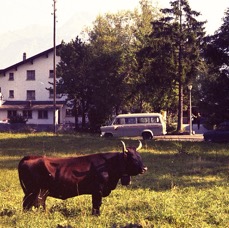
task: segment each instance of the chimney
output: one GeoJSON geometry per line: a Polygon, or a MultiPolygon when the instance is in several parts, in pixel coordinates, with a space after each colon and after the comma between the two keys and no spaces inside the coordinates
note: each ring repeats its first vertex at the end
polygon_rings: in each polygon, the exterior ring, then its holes
{"type": "Polygon", "coordinates": [[[24,51],[23,56],[23,61],[27,60],[26,59],[26,53],[24,51]]]}

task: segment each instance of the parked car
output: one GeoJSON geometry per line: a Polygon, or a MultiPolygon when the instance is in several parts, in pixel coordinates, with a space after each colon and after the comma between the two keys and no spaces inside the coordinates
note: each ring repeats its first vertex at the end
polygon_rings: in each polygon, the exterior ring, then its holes
{"type": "Polygon", "coordinates": [[[229,142],[229,121],[225,121],[227,122],[224,122],[220,124],[219,125],[215,130],[212,130],[204,133],[204,139],[205,141],[218,142],[229,142]]]}
{"type": "Polygon", "coordinates": [[[137,113],[133,114],[121,114],[115,117],[111,125],[105,126],[100,127],[102,137],[132,137],[141,136],[144,140],[148,139],[152,139],[155,135],[162,135],[166,134],[166,124],[164,120],[162,115],[159,113],[137,113]]]}

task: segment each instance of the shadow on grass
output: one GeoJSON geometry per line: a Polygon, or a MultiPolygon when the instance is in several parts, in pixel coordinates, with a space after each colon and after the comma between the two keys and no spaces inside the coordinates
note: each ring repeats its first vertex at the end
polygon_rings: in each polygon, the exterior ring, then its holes
{"type": "Polygon", "coordinates": [[[11,157],[2,159],[0,157],[0,170],[6,169],[10,170],[17,169],[20,158],[14,157],[11,157]]]}
{"type": "Polygon", "coordinates": [[[216,185],[226,185],[229,179],[228,175],[229,169],[229,157],[224,155],[218,156],[205,154],[202,156],[194,154],[184,154],[180,153],[170,154],[157,154],[147,153],[142,155],[144,161],[146,166],[148,167],[148,171],[144,175],[140,175],[133,178],[133,188],[148,188],[157,191],[169,190],[177,186],[184,188],[185,187],[190,187],[205,188],[216,185]]]}
{"type": "MultiPolygon", "coordinates": [[[[204,188],[214,185],[223,185],[228,182],[229,160],[228,153],[229,145],[208,144],[203,142],[165,142],[143,141],[143,149],[141,153],[144,162],[148,169],[146,173],[133,178],[132,184],[132,188],[145,188],[157,191],[161,191],[170,189],[176,186],[185,187],[193,186],[194,187],[204,188]]],[[[68,156],[74,156],[102,152],[108,152],[121,151],[121,146],[120,139],[112,139],[108,140],[92,135],[61,135],[57,136],[49,135],[24,135],[24,137],[16,138],[8,138],[0,139],[0,169],[17,169],[19,160],[26,155],[68,156]]],[[[125,139],[126,145],[138,146],[138,140],[133,140],[125,139]]]]}
{"type": "MultiPolygon", "coordinates": [[[[0,139],[0,156],[20,156],[22,157],[26,155],[47,155],[51,156],[53,155],[58,156],[58,154],[69,156],[88,154],[100,152],[106,152],[110,151],[112,152],[117,151],[121,151],[122,145],[120,139],[110,140],[103,139],[96,135],[92,135],[88,134],[82,135],[47,135],[46,136],[40,135],[24,135],[24,137],[16,138],[9,138],[0,139]]],[[[138,142],[134,144],[138,145],[138,142]]]]}

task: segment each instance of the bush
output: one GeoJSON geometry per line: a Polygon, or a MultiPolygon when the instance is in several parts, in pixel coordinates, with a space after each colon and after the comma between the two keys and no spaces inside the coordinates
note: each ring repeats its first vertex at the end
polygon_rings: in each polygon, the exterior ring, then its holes
{"type": "Polygon", "coordinates": [[[25,124],[26,123],[28,119],[27,119],[21,115],[15,115],[17,116],[12,116],[9,118],[9,122],[10,124],[19,123],[24,123],[25,124]]]}

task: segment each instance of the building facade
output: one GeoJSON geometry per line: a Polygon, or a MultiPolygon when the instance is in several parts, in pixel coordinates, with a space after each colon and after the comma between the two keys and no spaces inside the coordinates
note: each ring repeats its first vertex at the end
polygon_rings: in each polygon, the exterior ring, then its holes
{"type": "MultiPolygon", "coordinates": [[[[23,58],[21,62],[0,70],[0,122],[4,122],[13,116],[22,116],[27,119],[27,124],[44,125],[50,125],[54,124],[54,108],[53,89],[49,90],[48,88],[52,88],[53,78],[54,74],[53,67],[53,48],[52,48],[26,59],[26,53],[23,54],[23,58]]],[[[74,123],[74,119],[66,104],[66,96],[61,96],[60,94],[56,94],[56,102],[55,100],[56,108],[56,124],[74,123]]],[[[56,56],[56,63],[58,64],[60,60],[60,56],[56,56]]]]}

